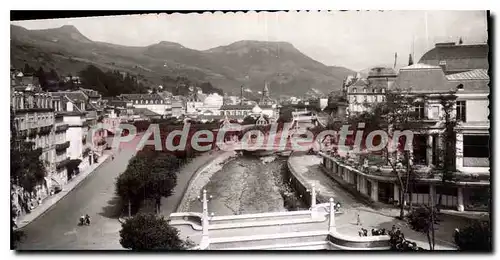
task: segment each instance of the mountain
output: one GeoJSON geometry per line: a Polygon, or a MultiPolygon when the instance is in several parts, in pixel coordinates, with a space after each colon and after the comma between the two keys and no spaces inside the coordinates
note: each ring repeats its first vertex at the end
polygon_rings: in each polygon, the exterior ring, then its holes
{"type": "Polygon", "coordinates": [[[19,26],[11,25],[11,66],[22,68],[26,62],[33,67],[54,68],[62,74],[70,74],[75,75],[90,64],[106,70],[117,70],[135,74],[147,84],[171,84],[172,80],[179,77],[186,78],[195,83],[210,82],[214,86],[235,94],[239,94],[240,86],[244,85],[255,93],[262,90],[265,81],[269,82],[271,95],[302,95],[309,91],[327,93],[335,89],[340,89],[342,81],[346,76],[355,72],[342,67],[329,67],[314,60],[302,53],[291,44],[286,42],[240,41],[231,44],[202,51],[187,48],[177,43],[164,41],[144,47],[133,47],[93,41],[82,34],[73,26],[63,26],[59,28],[39,30],[28,30],[19,26]]]}

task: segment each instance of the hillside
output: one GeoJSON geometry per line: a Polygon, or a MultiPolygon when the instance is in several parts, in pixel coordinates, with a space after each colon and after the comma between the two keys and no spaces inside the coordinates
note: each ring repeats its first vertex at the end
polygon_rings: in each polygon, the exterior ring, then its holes
{"type": "Polygon", "coordinates": [[[147,84],[165,84],[165,78],[185,77],[196,83],[209,82],[214,86],[235,94],[239,93],[240,86],[244,85],[255,93],[263,89],[264,81],[270,82],[271,95],[302,95],[309,91],[328,93],[334,89],[340,88],[344,77],[354,72],[342,67],[329,67],[306,56],[289,43],[283,42],[240,41],[232,44],[203,51],[193,50],[176,43],[163,41],[159,43],[143,47],[132,47],[93,41],[83,35],[74,26],[64,26],[59,28],[39,30],[29,30],[11,24],[11,65],[15,67],[23,67],[26,62],[33,67],[54,68],[62,74],[75,74],[91,64],[105,70],[118,70],[135,74],[147,84]]]}

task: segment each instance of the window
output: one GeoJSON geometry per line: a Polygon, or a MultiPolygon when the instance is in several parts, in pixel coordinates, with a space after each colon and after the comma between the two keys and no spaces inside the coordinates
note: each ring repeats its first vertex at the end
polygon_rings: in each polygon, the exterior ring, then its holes
{"type": "Polygon", "coordinates": [[[427,163],[426,153],[427,149],[427,139],[425,135],[414,135],[413,143],[413,147],[414,163],[416,164],[423,165],[421,164],[426,165],[427,163]]]}
{"type": "Polygon", "coordinates": [[[383,87],[381,90],[382,93],[385,93],[385,89],[383,87]]]}
{"type": "Polygon", "coordinates": [[[463,84],[459,84],[457,87],[457,90],[463,90],[464,88],[463,84]]]}
{"type": "Polygon", "coordinates": [[[367,87],[363,88],[363,93],[367,93],[367,88],[365,88],[367,87]]]}
{"type": "Polygon", "coordinates": [[[377,93],[377,89],[373,89],[372,92],[373,93],[377,93]]]}
{"type": "Polygon", "coordinates": [[[356,88],[352,88],[352,93],[356,93],[357,91],[357,89],[356,88]]]}
{"type": "Polygon", "coordinates": [[[468,167],[489,167],[489,157],[490,153],[489,144],[489,135],[463,135],[463,166],[468,167]]]}
{"type": "Polygon", "coordinates": [[[415,112],[416,119],[424,119],[425,115],[425,109],[424,104],[419,104],[417,105],[416,105],[414,110],[415,112]]]}
{"type": "Polygon", "coordinates": [[[457,120],[464,122],[466,122],[466,105],[465,101],[457,101],[456,104],[456,114],[457,120]]]}

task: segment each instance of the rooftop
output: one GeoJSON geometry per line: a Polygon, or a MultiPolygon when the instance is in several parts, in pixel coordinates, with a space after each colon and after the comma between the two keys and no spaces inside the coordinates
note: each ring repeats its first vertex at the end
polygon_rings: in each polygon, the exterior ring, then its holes
{"type": "Polygon", "coordinates": [[[435,47],[424,54],[418,63],[428,64],[438,66],[442,61],[446,61],[446,72],[458,72],[477,69],[488,69],[489,65],[488,61],[489,47],[487,44],[459,45],[452,43],[438,43],[435,47]]]}
{"type": "Polygon", "coordinates": [[[468,71],[465,72],[447,75],[446,78],[451,81],[460,80],[489,80],[488,70],[484,69],[478,69],[474,70],[468,71]]]}

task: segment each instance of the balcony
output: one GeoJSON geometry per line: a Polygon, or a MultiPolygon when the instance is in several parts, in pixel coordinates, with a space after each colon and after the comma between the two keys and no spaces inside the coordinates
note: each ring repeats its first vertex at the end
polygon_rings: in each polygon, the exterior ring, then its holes
{"type": "Polygon", "coordinates": [[[67,124],[64,124],[56,126],[55,132],[57,133],[64,132],[69,128],[69,125],[67,124]]]}
{"type": "Polygon", "coordinates": [[[67,158],[62,161],[58,163],[57,162],[56,169],[59,170],[67,166],[70,161],[70,158],[69,157],[67,158]]]}
{"type": "Polygon", "coordinates": [[[47,135],[51,133],[53,127],[51,126],[53,125],[48,125],[50,126],[44,126],[39,128],[38,135],[47,135]]]}
{"type": "Polygon", "coordinates": [[[55,148],[57,152],[59,152],[67,149],[70,145],[70,141],[66,141],[66,142],[60,144],[56,144],[56,147],[55,148]]]}

